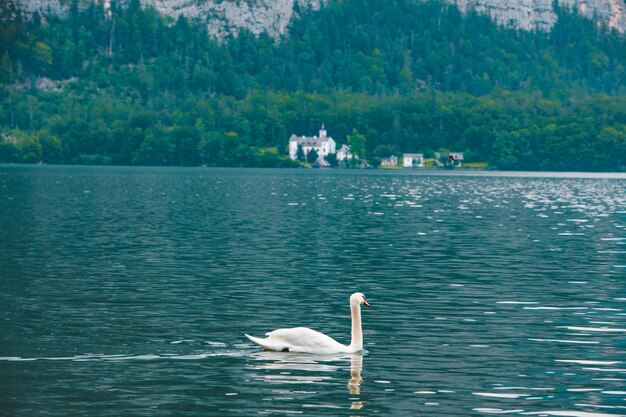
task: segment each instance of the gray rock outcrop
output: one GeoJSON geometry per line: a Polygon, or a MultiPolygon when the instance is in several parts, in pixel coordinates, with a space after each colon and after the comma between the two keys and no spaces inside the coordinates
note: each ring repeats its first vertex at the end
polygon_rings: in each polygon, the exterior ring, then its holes
{"type": "MultiPolygon", "coordinates": [[[[445,0],[452,3],[456,3],[462,11],[474,10],[479,13],[487,14],[501,24],[527,30],[548,30],[555,24],[557,17],[553,0],[445,0]]],[[[618,0],[558,0],[559,7],[577,11],[582,15],[591,19],[596,19],[607,27],[626,33],[626,2],[618,0]]]]}

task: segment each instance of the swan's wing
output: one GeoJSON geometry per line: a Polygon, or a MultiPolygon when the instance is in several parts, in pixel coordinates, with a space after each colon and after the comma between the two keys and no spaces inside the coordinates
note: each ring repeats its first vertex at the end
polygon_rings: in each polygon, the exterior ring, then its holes
{"type": "Polygon", "coordinates": [[[336,353],[345,351],[346,347],[328,336],[312,329],[303,327],[296,327],[298,328],[278,329],[266,334],[267,338],[263,340],[271,341],[283,345],[283,349],[286,348],[293,352],[324,353],[336,353]]]}
{"type": "Polygon", "coordinates": [[[294,328],[279,329],[266,333],[267,338],[262,338],[246,335],[250,340],[268,350],[324,354],[330,354],[346,352],[348,348],[328,336],[309,328],[300,327],[294,328]]]}

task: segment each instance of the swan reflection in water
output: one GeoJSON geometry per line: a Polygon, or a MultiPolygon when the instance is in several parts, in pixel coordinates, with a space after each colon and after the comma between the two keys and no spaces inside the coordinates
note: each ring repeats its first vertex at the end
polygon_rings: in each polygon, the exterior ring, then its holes
{"type": "MultiPolygon", "coordinates": [[[[355,395],[360,395],[360,387],[362,380],[361,372],[362,373],[363,354],[354,354],[350,356],[351,369],[350,367],[351,375],[348,381],[348,387],[350,394],[355,395]]],[[[359,400],[353,400],[350,408],[353,409],[359,410],[363,408],[363,402],[359,400]]]]}
{"type": "MultiPolygon", "coordinates": [[[[317,384],[334,381],[339,378],[335,373],[346,369],[346,361],[350,360],[350,376],[347,380],[348,393],[353,396],[360,395],[362,378],[363,357],[362,353],[330,355],[317,355],[263,351],[252,354],[251,358],[255,361],[250,366],[258,372],[252,377],[273,384],[317,384]]],[[[361,410],[364,405],[360,399],[351,397],[350,409],[361,410]]],[[[276,392],[295,394],[293,393],[311,393],[300,391],[295,392],[285,389],[276,392]]]]}

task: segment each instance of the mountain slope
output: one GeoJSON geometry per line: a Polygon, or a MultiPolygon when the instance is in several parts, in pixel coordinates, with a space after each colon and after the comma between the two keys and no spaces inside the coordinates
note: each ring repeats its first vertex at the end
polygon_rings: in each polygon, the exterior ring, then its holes
{"type": "Polygon", "coordinates": [[[66,17],[50,15],[23,20],[16,12],[0,13],[0,162],[24,162],[155,165],[292,166],[284,151],[290,134],[314,134],[323,121],[340,144],[355,129],[366,138],[366,157],[373,159],[409,152],[422,152],[428,156],[441,149],[465,152],[466,161],[487,162],[497,169],[626,171],[626,37],[604,30],[579,14],[561,9],[551,31],[521,31],[497,25],[490,18],[441,3],[406,0],[335,0],[316,11],[296,10],[297,17],[288,27],[290,33],[279,41],[241,29],[238,36],[221,40],[209,37],[206,22],[192,19],[164,17],[153,8],[143,7],[135,0],[104,11],[100,4],[68,9],[66,17]]]}

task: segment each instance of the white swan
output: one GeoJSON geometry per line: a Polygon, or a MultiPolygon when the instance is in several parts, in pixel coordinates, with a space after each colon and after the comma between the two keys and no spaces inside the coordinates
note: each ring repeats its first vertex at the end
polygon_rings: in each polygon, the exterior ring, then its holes
{"type": "Polygon", "coordinates": [[[260,338],[244,334],[248,339],[268,350],[288,352],[296,352],[320,354],[353,353],[363,350],[363,339],[361,319],[361,304],[371,307],[362,293],[357,292],[351,295],[350,300],[350,305],[352,322],[351,335],[352,339],[350,345],[344,345],[324,334],[309,328],[302,327],[279,329],[266,333],[267,338],[260,338]]]}

